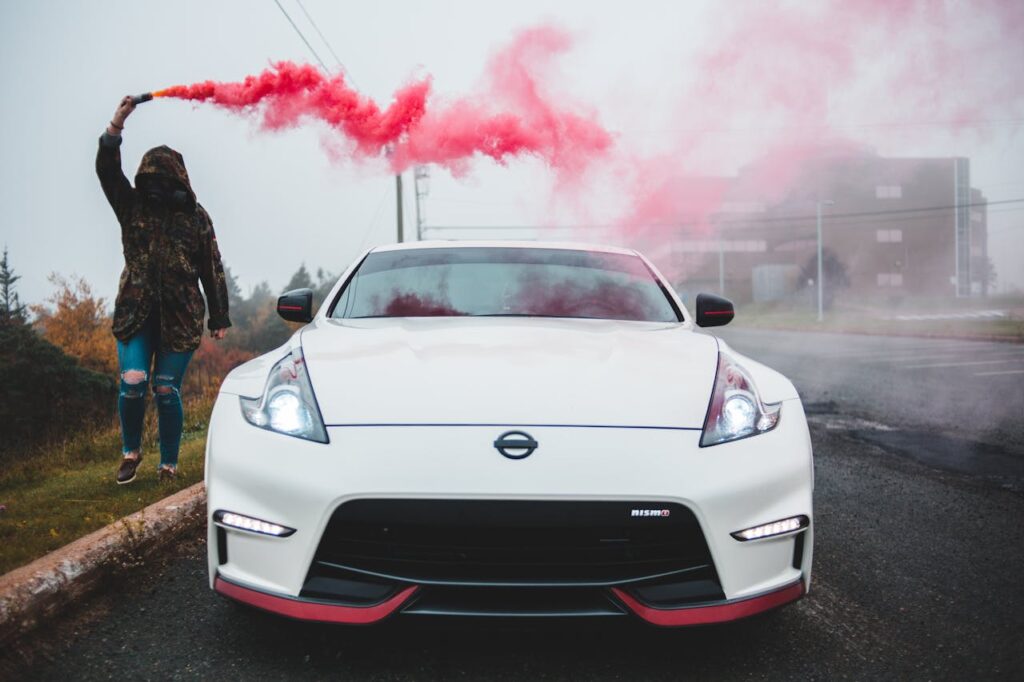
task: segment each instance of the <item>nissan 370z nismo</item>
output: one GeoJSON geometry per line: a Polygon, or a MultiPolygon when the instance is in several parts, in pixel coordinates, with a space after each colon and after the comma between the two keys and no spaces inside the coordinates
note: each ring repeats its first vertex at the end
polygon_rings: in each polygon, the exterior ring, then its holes
{"type": "Polygon", "coordinates": [[[213,410],[207,447],[210,583],[217,593],[298,620],[369,624],[391,616],[632,616],[663,627],[739,619],[799,599],[810,586],[813,532],[811,443],[801,402],[791,381],[695,328],[725,324],[734,316],[731,302],[700,294],[692,317],[664,277],[636,251],[600,247],[497,242],[422,243],[374,248],[349,268],[313,315],[311,290],[288,291],[277,303],[281,316],[305,323],[284,346],[239,366],[226,377],[213,410]]]}

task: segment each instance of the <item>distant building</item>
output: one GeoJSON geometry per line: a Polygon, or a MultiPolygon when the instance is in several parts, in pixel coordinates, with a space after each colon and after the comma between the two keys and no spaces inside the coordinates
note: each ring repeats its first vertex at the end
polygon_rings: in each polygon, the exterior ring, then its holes
{"type": "Polygon", "coordinates": [[[822,201],[823,249],[837,259],[848,283],[842,294],[867,299],[890,299],[904,295],[950,297],[988,294],[987,203],[981,191],[971,188],[969,158],[891,158],[849,153],[814,158],[788,174],[763,166],[744,168],[736,177],[707,179],[725,188],[720,210],[698,227],[687,227],[653,256],[678,277],[680,287],[688,292],[720,290],[737,301],[770,300],[791,296],[808,287],[816,273],[816,208],[822,201]],[[772,195],[772,184],[782,187],[772,195]]]}

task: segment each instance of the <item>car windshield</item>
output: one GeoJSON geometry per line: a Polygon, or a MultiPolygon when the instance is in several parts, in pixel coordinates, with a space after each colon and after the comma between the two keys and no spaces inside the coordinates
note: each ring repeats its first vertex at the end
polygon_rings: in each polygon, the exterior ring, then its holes
{"type": "Polygon", "coordinates": [[[497,247],[458,247],[374,252],[367,256],[347,283],[330,316],[340,318],[448,316],[510,316],[588,318],[664,322],[677,322],[681,319],[666,292],[642,259],[634,255],[561,249],[497,247]]]}

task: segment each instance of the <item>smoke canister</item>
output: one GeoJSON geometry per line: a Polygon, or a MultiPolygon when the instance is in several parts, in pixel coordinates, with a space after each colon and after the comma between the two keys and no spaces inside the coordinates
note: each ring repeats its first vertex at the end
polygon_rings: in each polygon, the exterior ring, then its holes
{"type": "Polygon", "coordinates": [[[138,95],[131,97],[133,105],[137,105],[151,100],[153,99],[153,94],[148,92],[138,95]]]}

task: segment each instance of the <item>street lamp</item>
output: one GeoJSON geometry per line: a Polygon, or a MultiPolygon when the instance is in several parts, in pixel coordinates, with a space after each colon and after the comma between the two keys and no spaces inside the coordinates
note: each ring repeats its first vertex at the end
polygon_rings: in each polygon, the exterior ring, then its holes
{"type": "Polygon", "coordinates": [[[816,205],[817,227],[817,319],[819,322],[823,321],[823,269],[822,246],[822,207],[834,205],[834,200],[819,200],[816,205]]]}

